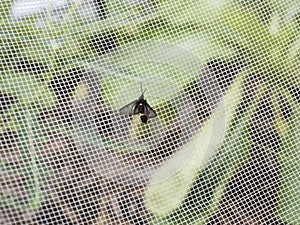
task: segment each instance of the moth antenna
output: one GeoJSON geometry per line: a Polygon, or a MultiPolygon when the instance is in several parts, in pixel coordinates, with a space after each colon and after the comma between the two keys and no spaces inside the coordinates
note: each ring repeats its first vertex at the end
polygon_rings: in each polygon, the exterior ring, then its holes
{"type": "Polygon", "coordinates": [[[146,90],[147,90],[146,88],[143,92],[142,82],[141,85],[141,90],[142,96],[143,96],[146,90]]]}

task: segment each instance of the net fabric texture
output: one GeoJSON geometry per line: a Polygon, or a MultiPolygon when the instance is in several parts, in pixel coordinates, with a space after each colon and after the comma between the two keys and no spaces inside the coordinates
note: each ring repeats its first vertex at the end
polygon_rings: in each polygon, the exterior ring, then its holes
{"type": "Polygon", "coordinates": [[[300,4],[298,0],[259,1],[233,0],[170,1],[162,0],[17,0],[1,0],[0,5],[1,24],[0,41],[0,158],[1,162],[0,191],[0,224],[64,224],[68,225],[133,224],[241,224],[245,225],[268,224],[300,225],[299,203],[300,189],[299,175],[300,117],[300,4]]]}

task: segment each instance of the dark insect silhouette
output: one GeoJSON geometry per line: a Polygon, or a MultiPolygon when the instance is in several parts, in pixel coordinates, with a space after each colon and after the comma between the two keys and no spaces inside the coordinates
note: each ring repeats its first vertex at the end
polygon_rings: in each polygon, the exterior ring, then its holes
{"type": "Polygon", "coordinates": [[[136,100],[126,105],[119,110],[121,115],[122,114],[131,116],[134,115],[141,114],[140,118],[142,122],[146,124],[149,118],[153,118],[157,116],[156,112],[154,111],[144,98],[144,94],[146,90],[146,88],[143,92],[141,85],[141,96],[136,100]]]}

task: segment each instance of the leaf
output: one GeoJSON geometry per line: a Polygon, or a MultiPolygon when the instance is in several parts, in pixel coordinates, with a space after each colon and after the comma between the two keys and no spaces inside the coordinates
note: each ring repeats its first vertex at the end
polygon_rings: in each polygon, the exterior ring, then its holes
{"type": "Polygon", "coordinates": [[[36,153],[41,149],[46,138],[42,131],[43,127],[37,117],[38,115],[34,109],[28,107],[19,113],[22,114],[20,119],[22,123],[22,127],[19,127],[18,148],[14,148],[15,151],[20,151],[22,154],[22,160],[16,164],[12,164],[4,160],[0,160],[0,173],[7,175],[6,182],[8,183],[3,186],[7,188],[7,190],[0,190],[0,199],[1,205],[24,211],[38,209],[45,199],[46,194],[43,188],[45,181],[45,176],[49,171],[45,165],[39,164],[39,160],[36,153]],[[9,182],[16,183],[15,187],[17,191],[21,190],[25,193],[18,193],[19,195],[23,195],[22,198],[13,196],[17,192],[10,188],[9,182]],[[13,177],[21,178],[20,182],[15,181],[13,177]]]}
{"type": "Polygon", "coordinates": [[[220,102],[214,113],[195,137],[181,149],[168,161],[160,168],[156,172],[153,176],[146,192],[146,204],[149,210],[154,214],[161,217],[166,216],[180,206],[197,176],[199,171],[203,170],[207,164],[209,160],[216,152],[223,142],[226,132],[230,125],[235,110],[240,101],[242,84],[243,79],[240,76],[234,83],[221,103],[220,102]]]}
{"type": "Polygon", "coordinates": [[[2,19],[4,23],[6,20],[10,20],[10,12],[12,1],[10,0],[2,0],[0,3],[0,13],[1,21],[2,19]]]}
{"type": "Polygon", "coordinates": [[[280,153],[281,173],[280,171],[281,178],[280,182],[279,201],[278,200],[279,205],[277,211],[277,216],[280,220],[284,221],[289,224],[300,224],[299,204],[300,200],[300,177],[299,173],[300,157],[300,130],[299,126],[300,122],[300,108],[298,103],[294,101],[293,108],[293,115],[291,121],[287,123],[287,131],[281,136],[282,142],[282,149],[280,153]]]}
{"type": "Polygon", "coordinates": [[[18,98],[23,104],[28,105],[34,103],[43,107],[53,107],[56,102],[55,94],[51,91],[50,91],[48,86],[38,81],[39,80],[29,73],[22,74],[5,75],[0,78],[0,90],[10,93],[15,93],[18,98]]]}
{"type": "Polygon", "coordinates": [[[188,23],[186,22],[193,23],[200,23],[211,22],[217,19],[222,10],[226,5],[230,1],[226,0],[205,0],[201,1],[167,1],[159,7],[159,14],[164,16],[170,20],[178,24],[181,23],[188,23]]]}
{"type": "Polygon", "coordinates": [[[137,43],[131,43],[119,48],[117,51],[107,56],[102,56],[96,65],[90,64],[89,68],[95,70],[100,71],[103,76],[107,77],[104,82],[104,88],[103,97],[106,103],[113,109],[118,109],[136,98],[140,96],[140,84],[143,83],[143,87],[148,89],[144,96],[151,102],[151,106],[158,105],[173,98],[192,80],[199,76],[201,70],[207,61],[211,58],[219,57],[224,59],[233,57],[236,50],[219,45],[217,47],[208,39],[203,36],[194,34],[187,34],[168,42],[161,40],[145,41],[137,43]]]}

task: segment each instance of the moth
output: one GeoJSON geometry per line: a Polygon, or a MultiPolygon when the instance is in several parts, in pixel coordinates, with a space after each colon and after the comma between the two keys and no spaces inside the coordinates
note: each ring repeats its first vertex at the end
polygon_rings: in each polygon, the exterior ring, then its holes
{"type": "Polygon", "coordinates": [[[149,118],[153,118],[157,116],[156,112],[154,111],[144,98],[144,94],[146,90],[146,88],[143,92],[142,86],[141,84],[141,96],[136,100],[126,105],[119,110],[120,114],[129,115],[129,116],[141,114],[140,118],[143,123],[146,124],[149,118]]]}

